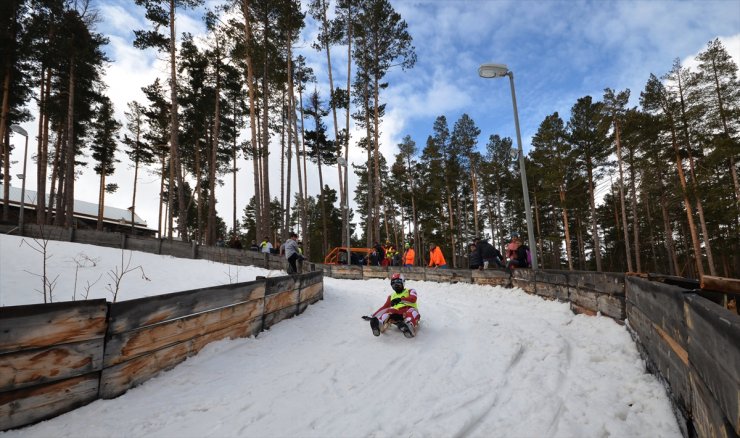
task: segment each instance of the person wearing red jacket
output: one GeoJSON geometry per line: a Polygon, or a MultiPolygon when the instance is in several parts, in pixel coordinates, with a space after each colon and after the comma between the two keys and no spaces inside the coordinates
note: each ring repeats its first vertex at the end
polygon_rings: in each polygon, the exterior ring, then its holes
{"type": "Polygon", "coordinates": [[[393,291],[387,298],[385,304],[374,313],[370,319],[371,328],[375,336],[379,336],[391,323],[395,323],[408,339],[415,336],[420,317],[417,304],[417,292],[413,289],[407,289],[405,286],[405,281],[402,274],[396,273],[391,276],[390,283],[393,291]]]}

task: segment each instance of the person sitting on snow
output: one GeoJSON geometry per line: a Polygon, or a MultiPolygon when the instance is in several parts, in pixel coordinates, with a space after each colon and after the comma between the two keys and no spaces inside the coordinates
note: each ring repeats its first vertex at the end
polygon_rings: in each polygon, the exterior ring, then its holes
{"type": "Polygon", "coordinates": [[[396,273],[391,276],[390,282],[393,292],[388,296],[384,305],[374,313],[370,319],[371,328],[375,336],[379,336],[391,323],[395,323],[408,339],[415,336],[416,330],[420,317],[417,304],[417,294],[415,290],[406,288],[404,278],[400,273],[396,273]]]}

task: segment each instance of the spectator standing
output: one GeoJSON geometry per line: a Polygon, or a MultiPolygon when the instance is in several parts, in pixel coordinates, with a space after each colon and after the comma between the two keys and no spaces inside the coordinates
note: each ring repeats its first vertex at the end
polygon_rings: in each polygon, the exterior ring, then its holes
{"type": "Polygon", "coordinates": [[[446,269],[447,265],[444,257],[441,250],[435,243],[430,243],[430,261],[428,266],[435,269],[440,268],[446,269]]]}
{"type": "Polygon", "coordinates": [[[257,245],[255,240],[252,240],[250,247],[250,250],[257,251],[259,251],[259,246],[257,245]]]}
{"type": "Polygon", "coordinates": [[[222,236],[219,235],[219,236],[216,242],[216,246],[219,247],[225,247],[225,242],[222,236]]]}
{"type": "Polygon", "coordinates": [[[492,268],[495,266],[504,267],[502,254],[492,245],[485,239],[476,238],[475,243],[480,261],[480,265],[479,269],[487,269],[492,268]]]}
{"type": "Polygon", "coordinates": [[[376,266],[380,266],[382,265],[385,258],[385,251],[382,245],[381,245],[376,241],[375,240],[374,247],[374,248],[377,254],[377,261],[376,266]]]}
{"type": "Polygon", "coordinates": [[[229,247],[237,249],[242,249],[242,245],[240,240],[237,234],[233,234],[229,242],[229,247]]]}
{"type": "Polygon", "coordinates": [[[481,268],[481,260],[478,249],[474,243],[469,246],[469,255],[468,253],[469,261],[469,268],[472,270],[481,268]]]}
{"type": "Polygon", "coordinates": [[[522,244],[522,241],[520,237],[515,237],[512,239],[513,247],[514,247],[513,256],[509,260],[506,266],[507,272],[511,272],[512,268],[529,268],[529,246],[522,244]]]}
{"type": "Polygon", "coordinates": [[[271,251],[273,247],[269,240],[269,237],[265,237],[261,243],[260,246],[260,251],[263,253],[271,253],[271,251]]]}
{"type": "Polygon", "coordinates": [[[284,254],[287,260],[289,265],[288,270],[288,274],[298,274],[297,264],[298,261],[302,261],[304,258],[300,253],[300,249],[297,242],[298,237],[296,233],[291,232],[288,239],[284,244],[284,254]]]}
{"type": "Polygon", "coordinates": [[[403,266],[406,267],[412,267],[414,266],[415,256],[415,252],[413,248],[411,247],[409,243],[405,244],[406,250],[403,257],[403,266]]]}

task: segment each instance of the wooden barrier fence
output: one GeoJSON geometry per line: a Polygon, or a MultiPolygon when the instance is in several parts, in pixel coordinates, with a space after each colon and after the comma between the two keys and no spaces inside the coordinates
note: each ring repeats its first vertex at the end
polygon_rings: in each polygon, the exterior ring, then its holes
{"type": "Polygon", "coordinates": [[[114,398],[159,373],[172,368],[211,342],[222,339],[252,336],[285,319],[301,313],[311,304],[323,298],[323,272],[311,272],[302,275],[274,277],[248,282],[193,290],[113,303],[95,300],[8,307],[0,307],[0,431],[29,424],[67,412],[99,398],[114,398]]]}
{"type": "MultiPolygon", "coordinates": [[[[115,325],[100,326],[101,318],[106,319],[105,302],[88,302],[85,308],[50,307],[36,318],[35,331],[43,320],[68,332],[69,337],[56,338],[42,332],[21,335],[23,314],[31,316],[31,306],[18,307],[15,315],[6,318],[0,308],[0,429],[15,427],[61,413],[100,397],[115,396],[143,379],[140,368],[166,369],[203,347],[204,342],[228,336],[248,336],[302,311],[310,303],[323,297],[323,284],[318,273],[301,276],[266,279],[261,288],[220,292],[239,302],[224,309],[216,306],[207,311],[218,313],[218,318],[171,313],[166,302],[153,307],[148,311],[130,309],[128,317],[119,302],[110,309],[111,315],[119,315],[115,325]],[[212,331],[204,331],[200,326],[222,318],[240,323],[231,329],[215,324],[212,331]],[[117,321],[137,316],[143,319],[140,327],[122,325],[117,329],[117,321]],[[108,339],[118,352],[108,349],[103,353],[103,338],[108,339]],[[182,326],[192,337],[185,339],[175,334],[182,326]]],[[[698,281],[666,276],[642,275],[658,282],[618,273],[517,269],[511,277],[498,270],[474,271],[470,270],[327,265],[308,263],[307,269],[335,278],[356,279],[388,278],[392,272],[401,272],[410,280],[516,286],[528,293],[569,303],[573,312],[608,316],[628,327],[650,369],[666,382],[672,399],[681,415],[680,422],[685,436],[736,438],[740,433],[740,316],[715,303],[728,303],[728,292],[734,292],[733,303],[737,302],[738,280],[731,280],[733,290],[721,290],[728,283],[712,281],[711,289],[698,291],[698,281]]],[[[272,269],[284,269],[285,262],[277,256],[227,248],[201,247],[182,242],[95,232],[43,227],[44,238],[79,242],[189,258],[200,258],[237,265],[252,265],[272,269]]],[[[28,225],[24,234],[38,238],[42,230],[28,225]]]]}

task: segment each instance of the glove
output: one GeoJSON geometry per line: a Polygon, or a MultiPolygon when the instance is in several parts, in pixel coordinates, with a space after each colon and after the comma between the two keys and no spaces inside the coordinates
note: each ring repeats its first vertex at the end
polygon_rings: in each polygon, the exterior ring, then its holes
{"type": "Polygon", "coordinates": [[[391,300],[391,305],[394,306],[400,303],[401,301],[400,297],[395,299],[391,300]]]}

